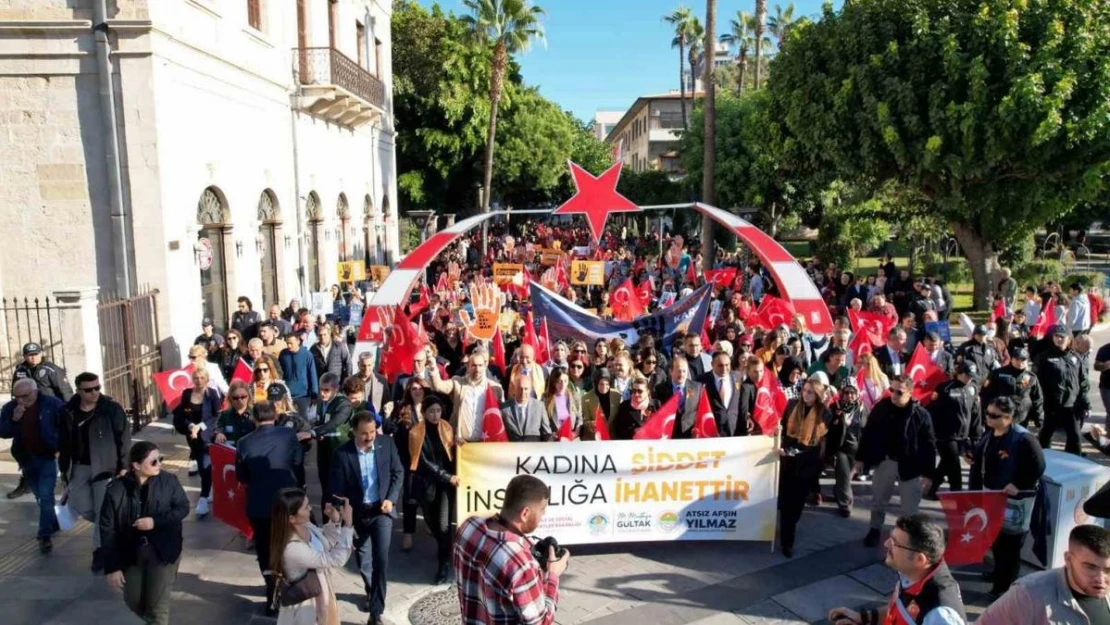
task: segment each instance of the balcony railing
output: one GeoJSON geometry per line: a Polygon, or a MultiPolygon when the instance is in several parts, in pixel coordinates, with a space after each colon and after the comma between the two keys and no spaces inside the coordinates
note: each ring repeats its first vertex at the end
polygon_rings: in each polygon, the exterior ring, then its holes
{"type": "Polygon", "coordinates": [[[297,79],[301,86],[332,86],[340,88],[384,112],[386,102],[385,85],[377,78],[361,67],[354,61],[337,50],[329,47],[295,48],[297,79]]]}

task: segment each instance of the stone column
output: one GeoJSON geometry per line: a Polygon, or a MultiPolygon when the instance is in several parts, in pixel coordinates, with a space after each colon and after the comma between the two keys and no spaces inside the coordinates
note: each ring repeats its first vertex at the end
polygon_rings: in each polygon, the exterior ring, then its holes
{"type": "Polygon", "coordinates": [[[86,371],[95,373],[103,378],[104,370],[98,312],[98,287],[79,287],[56,290],[52,293],[58,304],[59,323],[63,344],[67,374],[71,380],[79,373],[86,371]]]}

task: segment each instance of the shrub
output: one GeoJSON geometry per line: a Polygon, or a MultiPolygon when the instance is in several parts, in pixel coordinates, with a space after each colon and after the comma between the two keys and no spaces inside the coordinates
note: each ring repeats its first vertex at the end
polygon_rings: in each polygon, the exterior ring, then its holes
{"type": "Polygon", "coordinates": [[[1061,283],[1065,286],[1069,286],[1073,283],[1078,283],[1086,289],[1093,287],[1102,288],[1106,283],[1106,275],[1098,272],[1092,272],[1088,273],[1073,273],[1065,277],[1061,283]]]}
{"type": "Polygon", "coordinates": [[[1035,260],[1026,263],[1013,270],[1012,276],[1017,282],[1020,290],[1030,285],[1038,286],[1050,280],[1061,282],[1064,278],[1064,267],[1058,260],[1035,260]]]}

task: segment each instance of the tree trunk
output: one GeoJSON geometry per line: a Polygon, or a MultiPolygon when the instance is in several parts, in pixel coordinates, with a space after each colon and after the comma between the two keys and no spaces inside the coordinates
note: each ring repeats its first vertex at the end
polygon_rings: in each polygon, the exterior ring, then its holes
{"type": "MultiPolygon", "coordinates": [[[[714,62],[716,39],[716,0],[707,0],[705,36],[704,48],[706,60],[703,78],[705,92],[704,99],[704,143],[702,197],[704,203],[711,205],[715,202],[714,191],[715,165],[715,97],[714,62]]],[[[713,219],[703,215],[701,225],[703,270],[712,269],[715,263],[716,245],[715,236],[716,224],[713,219]]]]}
{"type": "Polygon", "coordinates": [[[764,31],[764,24],[766,21],[766,0],[756,0],[756,22],[754,31],[755,37],[755,50],[754,89],[760,88],[762,63],[762,42],[764,31]]]}
{"type": "MultiPolygon", "coordinates": [[[[507,54],[503,44],[499,44],[494,48],[491,65],[490,86],[490,101],[491,107],[487,132],[487,143],[484,160],[482,212],[487,214],[490,210],[490,202],[492,195],[492,174],[498,110],[502,89],[502,82],[507,54]]],[[[482,257],[485,258],[488,250],[488,221],[483,221],[483,232],[481,249],[482,257]]]]}
{"type": "Polygon", "coordinates": [[[680,87],[680,102],[684,134],[689,132],[685,97],[685,82],[683,73],[683,69],[685,61],[684,42],[684,36],[680,36],[679,43],[679,51],[680,87]]]}
{"type": "Polygon", "coordinates": [[[743,96],[745,85],[746,63],[746,51],[741,51],[739,59],[738,84],[738,96],[743,96]]]}
{"type": "Polygon", "coordinates": [[[991,306],[991,297],[995,278],[999,269],[998,252],[987,237],[982,236],[969,224],[953,221],[952,226],[956,238],[971,269],[974,284],[972,310],[989,310],[991,306]]]}

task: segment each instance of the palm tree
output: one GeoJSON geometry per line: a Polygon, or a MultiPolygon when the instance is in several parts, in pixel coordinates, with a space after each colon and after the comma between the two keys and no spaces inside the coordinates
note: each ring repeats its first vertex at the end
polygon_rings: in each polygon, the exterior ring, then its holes
{"type": "Polygon", "coordinates": [[[701,23],[697,17],[693,17],[690,23],[688,33],[689,40],[687,52],[691,81],[691,100],[696,102],[696,89],[698,77],[696,73],[696,68],[698,60],[701,55],[704,48],[704,42],[705,30],[701,23]]]}
{"type": "Polygon", "coordinates": [[[775,5],[775,14],[767,19],[767,29],[775,39],[778,49],[781,51],[785,41],[788,37],[791,30],[796,24],[794,17],[795,6],[792,2],[784,9],[778,4],[775,5]]]}
{"type": "Polygon", "coordinates": [[[684,132],[688,130],[685,97],[685,82],[683,70],[685,59],[685,47],[689,39],[688,34],[693,16],[691,10],[687,7],[681,5],[670,14],[665,16],[662,19],[673,26],[675,35],[672,41],[672,47],[677,47],[679,51],[680,91],[680,102],[684,132]]]}
{"type": "Polygon", "coordinates": [[[530,0],[462,0],[471,13],[461,18],[480,41],[489,44],[491,51],[489,86],[490,109],[484,165],[482,209],[487,213],[490,207],[493,161],[498,109],[502,93],[504,75],[510,56],[528,50],[533,39],[544,43],[544,29],[540,19],[546,14],[541,7],[532,5],[530,0]]]}
{"type": "Polygon", "coordinates": [[[767,19],[767,0],[756,0],[755,22],[753,31],[755,39],[755,44],[754,48],[755,54],[754,88],[760,88],[763,52],[762,52],[765,28],[764,26],[767,19]]]}
{"type": "Polygon", "coordinates": [[[754,18],[748,12],[738,11],[735,18],[730,21],[730,32],[722,35],[719,40],[736,47],[737,53],[738,74],[737,89],[738,95],[742,95],[744,91],[748,54],[754,45],[753,31],[754,27],[754,18]]]}
{"type": "MultiPolygon", "coordinates": [[[[706,0],[706,22],[704,38],[705,64],[703,79],[705,93],[704,98],[704,136],[702,201],[711,205],[715,202],[714,192],[715,176],[715,80],[714,76],[715,66],[714,62],[716,39],[716,0],[706,0]]],[[[703,270],[712,268],[715,262],[715,222],[707,216],[703,215],[701,233],[703,270]]]]}

